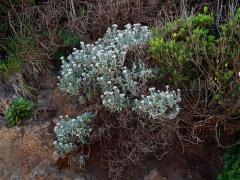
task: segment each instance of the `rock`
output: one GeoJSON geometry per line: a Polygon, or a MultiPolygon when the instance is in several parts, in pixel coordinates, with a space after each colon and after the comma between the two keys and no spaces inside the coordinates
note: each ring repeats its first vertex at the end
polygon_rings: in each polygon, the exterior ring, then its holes
{"type": "Polygon", "coordinates": [[[44,75],[40,77],[39,81],[36,85],[38,86],[38,89],[54,89],[57,85],[58,80],[56,75],[54,73],[48,72],[50,73],[42,74],[44,75]]]}
{"type": "Polygon", "coordinates": [[[2,127],[6,126],[6,120],[4,116],[8,109],[9,109],[10,105],[11,102],[13,98],[12,97],[13,93],[12,95],[9,90],[5,84],[1,81],[1,78],[0,80],[0,127],[2,127]]]}
{"type": "Polygon", "coordinates": [[[56,163],[57,158],[53,156],[54,152],[52,142],[53,144],[53,136],[48,132],[50,123],[46,122],[39,125],[30,125],[22,127],[16,127],[9,129],[5,127],[0,129],[0,179],[6,180],[5,179],[15,180],[30,179],[28,180],[43,179],[56,180],[60,179],[67,180],[73,180],[77,179],[82,180],[89,180],[94,178],[87,179],[84,177],[92,177],[83,172],[79,172],[77,173],[70,169],[67,170],[63,169],[59,169],[56,163]],[[25,131],[21,131],[22,128],[25,131]]]}
{"type": "Polygon", "coordinates": [[[58,161],[60,157],[54,153],[53,155],[53,159],[56,163],[58,161]]]}
{"type": "Polygon", "coordinates": [[[74,96],[67,93],[63,92],[58,89],[57,89],[52,92],[52,107],[53,105],[56,109],[57,110],[55,118],[56,117],[58,117],[62,115],[68,115],[71,117],[75,117],[82,113],[84,111],[86,107],[85,106],[87,105],[81,105],[78,100],[78,96],[74,96]]]}
{"type": "Polygon", "coordinates": [[[193,179],[192,175],[188,174],[189,175],[184,176],[182,180],[192,180],[193,179]]]}
{"type": "Polygon", "coordinates": [[[3,116],[9,108],[10,106],[10,98],[9,98],[5,96],[1,96],[1,93],[0,96],[0,115],[2,115],[3,116]]]}
{"type": "Polygon", "coordinates": [[[18,174],[17,172],[21,169],[20,158],[21,157],[20,144],[18,133],[13,129],[1,128],[0,131],[0,170],[3,172],[0,172],[1,176],[1,178],[6,179],[17,179],[15,178],[19,175],[18,174]]]}
{"type": "Polygon", "coordinates": [[[77,179],[81,180],[85,180],[84,175],[83,173],[76,174],[76,173],[65,171],[67,170],[59,170],[53,163],[45,161],[46,162],[42,161],[44,162],[39,163],[30,173],[28,177],[31,180],[39,179],[43,178],[53,180],[51,179],[56,179],[56,180],[60,179],[67,180],[73,180],[77,179]]]}
{"type": "Polygon", "coordinates": [[[7,122],[6,118],[4,116],[0,115],[0,127],[5,127],[7,123],[7,122]]]}
{"type": "MultiPolygon", "coordinates": [[[[44,129],[39,129],[38,131],[34,131],[36,126],[27,126],[23,128],[27,130],[22,134],[18,127],[10,128],[12,129],[2,128],[0,130],[0,169],[4,171],[0,173],[2,174],[1,178],[6,179],[19,179],[18,177],[25,176],[35,166],[40,162],[45,159],[51,162],[51,155],[52,153],[51,146],[48,146],[48,149],[42,149],[42,141],[41,132],[47,131],[44,129]],[[18,175],[20,171],[21,176],[18,175]]],[[[49,138],[48,140],[50,145],[52,140],[49,138]]]]}
{"type": "Polygon", "coordinates": [[[21,180],[21,174],[17,172],[15,172],[11,175],[10,180],[21,180]]]}

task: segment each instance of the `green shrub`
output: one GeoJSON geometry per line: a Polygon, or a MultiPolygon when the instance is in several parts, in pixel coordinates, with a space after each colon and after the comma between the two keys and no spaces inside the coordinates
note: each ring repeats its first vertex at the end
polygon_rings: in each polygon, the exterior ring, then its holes
{"type": "Polygon", "coordinates": [[[239,81],[238,83],[240,67],[239,61],[240,53],[240,36],[239,32],[240,24],[240,7],[233,17],[226,20],[219,26],[215,25],[214,15],[208,12],[208,8],[206,6],[203,12],[186,18],[179,18],[171,22],[167,22],[163,27],[153,29],[151,38],[149,51],[153,59],[158,60],[159,74],[159,79],[164,82],[174,85],[183,89],[191,90],[196,93],[201,95],[202,98],[207,98],[211,101],[218,104],[224,109],[234,104],[239,97],[239,81]]]}
{"type": "Polygon", "coordinates": [[[24,118],[28,118],[32,116],[33,114],[33,105],[32,101],[26,100],[22,98],[20,98],[15,100],[14,100],[11,105],[9,109],[6,114],[7,118],[7,123],[9,127],[13,127],[15,125],[19,125],[24,118]]]}
{"type": "Polygon", "coordinates": [[[223,169],[221,173],[217,176],[217,180],[239,180],[240,178],[240,147],[239,145],[229,149],[225,154],[224,152],[223,163],[223,169]]]}

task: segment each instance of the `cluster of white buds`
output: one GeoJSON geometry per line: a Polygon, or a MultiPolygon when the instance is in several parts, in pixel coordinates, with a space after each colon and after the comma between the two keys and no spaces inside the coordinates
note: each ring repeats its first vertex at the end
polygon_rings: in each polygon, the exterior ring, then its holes
{"type": "Polygon", "coordinates": [[[91,126],[89,124],[93,117],[94,116],[90,113],[87,112],[75,118],[71,119],[67,116],[63,117],[64,116],[60,116],[60,122],[55,126],[54,131],[56,135],[56,139],[53,144],[54,144],[55,152],[56,155],[63,156],[67,153],[77,148],[77,144],[86,144],[88,141],[88,139],[92,130],[91,126]]]}
{"type": "Polygon", "coordinates": [[[178,88],[177,92],[175,91],[169,91],[169,86],[166,86],[166,91],[163,91],[157,90],[153,87],[154,88],[149,88],[150,95],[146,96],[142,95],[141,100],[137,99],[135,99],[133,109],[134,110],[140,113],[145,113],[149,114],[150,118],[155,119],[173,119],[179,114],[180,110],[179,104],[181,100],[180,90],[178,88]]]}
{"type": "MultiPolygon", "coordinates": [[[[147,26],[142,26],[139,24],[127,24],[123,30],[118,30],[118,25],[113,25],[112,28],[109,28],[103,38],[101,38],[93,44],[86,44],[80,41],[81,47],[80,51],[74,47],[74,51],[67,59],[61,58],[63,65],[62,64],[61,76],[59,76],[59,85],[61,89],[69,93],[76,95],[80,92],[87,95],[93,90],[97,89],[102,94],[106,91],[111,91],[113,86],[117,84],[122,94],[137,89],[141,82],[145,82],[151,75],[151,70],[146,68],[143,63],[135,64],[131,68],[127,69],[124,65],[126,58],[127,51],[130,49],[139,48],[150,40],[150,31],[147,26]]],[[[123,104],[119,104],[119,109],[122,109],[123,104]]]]}
{"type": "Polygon", "coordinates": [[[105,91],[103,95],[101,95],[103,105],[109,109],[113,112],[120,111],[122,111],[122,109],[129,105],[129,102],[127,97],[126,94],[122,93],[120,93],[120,91],[117,86],[113,86],[112,91],[105,91]]]}

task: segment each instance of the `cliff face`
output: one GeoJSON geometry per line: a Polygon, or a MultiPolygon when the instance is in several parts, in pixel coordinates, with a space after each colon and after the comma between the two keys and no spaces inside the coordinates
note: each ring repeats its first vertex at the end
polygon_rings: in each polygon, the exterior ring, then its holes
{"type": "MultiPolygon", "coordinates": [[[[60,115],[67,115],[74,117],[87,108],[80,104],[78,98],[69,95],[59,91],[56,81],[56,75],[52,74],[43,77],[38,86],[38,90],[35,101],[36,107],[36,112],[33,119],[25,120],[23,125],[14,127],[9,130],[6,126],[6,121],[3,115],[9,105],[10,99],[5,88],[0,85],[1,101],[2,108],[0,118],[0,179],[6,180],[13,179],[11,180],[32,179],[55,180],[64,179],[68,180],[75,179],[91,179],[104,180],[108,179],[108,172],[102,167],[102,163],[95,159],[91,162],[87,163],[86,169],[81,169],[78,165],[67,158],[59,160],[53,154],[53,146],[54,136],[53,129],[60,115]]],[[[184,180],[196,179],[197,180],[212,179],[216,176],[217,170],[216,164],[220,164],[219,155],[215,145],[200,145],[192,145],[185,148],[185,155],[182,154],[182,149],[181,145],[173,147],[171,151],[159,161],[148,158],[142,163],[140,168],[132,167],[129,168],[136,170],[135,174],[130,176],[130,174],[125,175],[122,179],[131,179],[135,177],[135,179],[154,180],[184,180]],[[135,175],[137,171],[137,178],[135,175]]]]}
{"type": "Polygon", "coordinates": [[[3,118],[4,114],[4,112],[8,109],[9,105],[10,101],[9,103],[9,94],[11,93],[7,93],[6,86],[1,80],[0,78],[0,128],[1,126],[1,118],[3,118]]]}
{"type": "Polygon", "coordinates": [[[76,113],[78,110],[76,109],[77,105],[66,103],[71,101],[74,102],[72,98],[61,93],[59,91],[56,86],[56,77],[52,74],[43,77],[45,80],[38,84],[39,88],[36,96],[37,98],[35,103],[36,107],[35,116],[31,119],[23,119],[23,125],[11,128],[7,128],[6,124],[6,120],[4,116],[9,106],[11,101],[16,95],[10,91],[4,83],[0,81],[0,179],[6,180],[11,179],[17,180],[24,179],[79,179],[83,178],[82,173],[69,172],[68,170],[60,170],[57,165],[55,157],[53,155],[53,126],[58,120],[56,117],[71,111],[76,113]]]}
{"type": "MultiPolygon", "coordinates": [[[[53,148],[52,144],[53,140],[53,135],[51,132],[51,123],[47,122],[41,123],[43,124],[28,125],[21,128],[15,127],[11,129],[3,128],[0,129],[0,180],[20,180],[24,179],[29,180],[29,179],[56,180],[62,179],[67,180],[92,180],[96,179],[105,180],[107,179],[107,173],[101,165],[101,162],[97,162],[90,164],[84,169],[79,168],[76,164],[69,163],[68,159],[61,160],[63,164],[69,164],[63,169],[60,167],[56,157],[53,156],[53,148]]],[[[218,152],[211,148],[207,148],[203,145],[191,146],[191,151],[188,151],[184,156],[178,150],[174,149],[160,161],[150,159],[146,159],[142,164],[141,171],[136,171],[139,173],[136,179],[153,180],[189,180],[194,179],[198,180],[213,179],[216,173],[216,164],[218,164],[217,153],[214,155],[209,152],[218,152]],[[145,177],[141,174],[147,174],[145,177]]],[[[126,174],[123,179],[131,179],[129,173],[127,177],[126,174]]]]}
{"type": "MultiPolygon", "coordinates": [[[[31,127],[25,127],[24,129],[16,128],[11,129],[3,128],[0,129],[0,160],[0,176],[5,179],[19,179],[22,177],[27,177],[31,176],[31,171],[42,161],[46,161],[50,162],[51,160],[50,152],[46,145],[42,146],[41,133],[44,133],[44,128],[40,127],[33,126],[31,127]],[[40,130],[41,128],[41,132],[39,132],[40,130]]],[[[48,138],[50,144],[51,139],[48,138]]]]}
{"type": "Polygon", "coordinates": [[[84,178],[82,173],[75,174],[74,172],[70,172],[66,170],[62,170],[58,169],[54,159],[53,154],[52,144],[53,138],[49,131],[50,123],[45,123],[40,125],[25,126],[24,128],[14,128],[12,129],[2,128],[0,130],[0,179],[6,180],[11,179],[19,180],[22,179],[78,179],[84,178]]]}

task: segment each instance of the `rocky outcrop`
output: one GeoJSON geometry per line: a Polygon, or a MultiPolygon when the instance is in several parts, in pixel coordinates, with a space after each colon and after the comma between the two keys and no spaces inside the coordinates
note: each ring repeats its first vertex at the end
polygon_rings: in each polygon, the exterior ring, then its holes
{"type": "Polygon", "coordinates": [[[57,180],[62,179],[77,179],[81,180],[86,179],[87,175],[82,173],[75,173],[68,170],[60,170],[57,166],[53,157],[53,150],[52,146],[53,138],[49,131],[50,123],[45,123],[41,125],[31,125],[19,128],[20,127],[15,127],[11,129],[3,128],[0,129],[0,174],[1,180],[19,180],[26,179],[30,180],[41,179],[57,180]]]}
{"type": "MultiPolygon", "coordinates": [[[[0,116],[3,116],[4,112],[8,109],[10,102],[9,103],[10,97],[9,93],[7,93],[6,85],[3,83],[1,79],[0,80],[0,116]]],[[[0,126],[1,128],[1,124],[0,122],[0,126]]],[[[0,121],[1,123],[1,118],[0,121]]]]}

